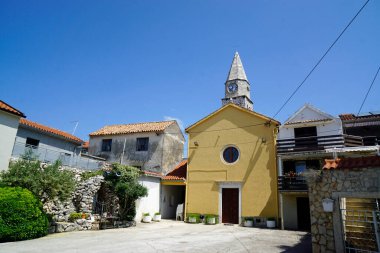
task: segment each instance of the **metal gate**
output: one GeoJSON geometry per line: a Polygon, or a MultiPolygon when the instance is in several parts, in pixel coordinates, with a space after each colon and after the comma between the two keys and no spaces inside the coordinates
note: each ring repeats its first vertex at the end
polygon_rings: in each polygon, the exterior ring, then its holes
{"type": "Polygon", "coordinates": [[[341,209],[343,239],[344,241],[345,252],[350,253],[369,253],[380,252],[380,212],[377,210],[363,210],[341,209]]]}

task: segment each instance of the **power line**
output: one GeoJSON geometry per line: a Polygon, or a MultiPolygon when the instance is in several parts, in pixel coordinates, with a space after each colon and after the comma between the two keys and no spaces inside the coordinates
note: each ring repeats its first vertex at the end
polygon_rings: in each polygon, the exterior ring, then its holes
{"type": "Polygon", "coordinates": [[[364,4],[359,10],[356,14],[350,21],[339,35],[323,55],[318,61],[307,75],[303,80],[288,98],[280,108],[274,115],[272,118],[275,118],[282,110],[286,105],[292,98],[303,85],[310,76],[325,57],[330,51],[337,42],[360,13],[368,3],[370,1],[368,0],[364,3],[364,4]]]}
{"type": "Polygon", "coordinates": [[[368,90],[367,91],[367,92],[362,102],[359,110],[357,114],[358,117],[366,100],[369,94],[376,79],[380,70],[380,65],[374,77],[368,90]]]}

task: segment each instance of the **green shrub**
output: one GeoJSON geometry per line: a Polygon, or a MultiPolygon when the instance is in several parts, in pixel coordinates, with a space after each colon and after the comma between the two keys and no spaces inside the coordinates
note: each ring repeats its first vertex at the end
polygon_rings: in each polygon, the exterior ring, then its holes
{"type": "Polygon", "coordinates": [[[275,221],[277,219],[274,217],[270,217],[266,219],[269,221],[275,221]]]}
{"type": "Polygon", "coordinates": [[[161,215],[161,213],[160,212],[156,212],[155,215],[161,215]]]}
{"type": "Polygon", "coordinates": [[[85,181],[90,178],[93,177],[100,175],[103,175],[103,170],[98,170],[94,171],[87,171],[81,174],[81,181],[85,181]]]}
{"type": "Polygon", "coordinates": [[[138,181],[141,171],[134,167],[122,165],[114,163],[110,172],[105,174],[105,182],[109,189],[114,193],[115,193],[119,200],[119,215],[122,220],[132,221],[136,215],[136,208],[135,204],[136,200],[142,197],[147,196],[148,192],[147,188],[141,185],[138,181]]]}
{"type": "Polygon", "coordinates": [[[201,221],[200,218],[200,214],[196,213],[188,213],[187,216],[187,222],[189,222],[189,218],[191,217],[192,218],[196,218],[196,223],[199,223],[201,221]]]}
{"type": "Polygon", "coordinates": [[[208,221],[209,218],[215,218],[215,223],[219,223],[219,216],[214,214],[205,214],[204,217],[205,224],[210,224],[208,221]]]}
{"type": "Polygon", "coordinates": [[[254,218],[252,217],[244,217],[243,220],[246,221],[254,221],[254,218]]]}
{"type": "Polygon", "coordinates": [[[143,213],[143,216],[150,216],[150,213],[143,213]]]}
{"type": "Polygon", "coordinates": [[[41,163],[37,161],[21,159],[10,164],[9,170],[5,171],[0,174],[1,180],[1,185],[6,186],[21,187],[29,190],[40,199],[45,201],[47,200],[51,200],[57,197],[59,200],[64,201],[70,197],[75,188],[76,183],[73,172],[65,170],[60,170],[60,162],[57,162],[51,165],[47,165],[43,170],[41,167],[41,163]]]}
{"type": "Polygon", "coordinates": [[[29,190],[18,187],[0,187],[0,242],[16,241],[37,238],[46,235],[48,232],[49,221],[42,209],[42,204],[29,190]]]}
{"type": "MultiPolygon", "coordinates": [[[[82,213],[72,212],[74,213],[70,213],[68,220],[72,222],[73,222],[78,219],[82,219],[82,217],[83,213],[82,213]]],[[[85,213],[85,218],[86,220],[89,216],[89,214],[85,213]]]]}

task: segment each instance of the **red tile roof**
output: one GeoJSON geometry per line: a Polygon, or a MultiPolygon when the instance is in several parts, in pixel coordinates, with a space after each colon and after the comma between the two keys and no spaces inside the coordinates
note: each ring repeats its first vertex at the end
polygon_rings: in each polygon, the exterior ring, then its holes
{"type": "Polygon", "coordinates": [[[375,167],[379,167],[380,169],[380,156],[365,156],[367,157],[347,158],[329,159],[325,159],[325,163],[323,167],[324,170],[343,169],[362,168],[375,167]]]}
{"type": "Polygon", "coordinates": [[[376,113],[377,114],[373,113],[375,114],[371,114],[356,116],[353,114],[343,114],[339,115],[340,119],[344,121],[348,121],[358,119],[380,119],[380,114],[376,113]]]}
{"type": "Polygon", "coordinates": [[[22,125],[30,127],[36,129],[40,131],[45,132],[56,135],[60,137],[62,137],[68,140],[79,144],[83,143],[83,140],[75,136],[60,130],[53,128],[28,120],[22,118],[21,120],[20,118],[20,125],[22,125]]]}
{"type": "Polygon", "coordinates": [[[0,110],[13,114],[18,116],[23,117],[25,118],[26,116],[20,111],[13,107],[1,100],[0,101],[0,110]]]}
{"type": "Polygon", "coordinates": [[[172,180],[179,181],[177,180],[184,181],[186,180],[187,168],[187,159],[181,161],[174,169],[165,176],[164,175],[163,180],[172,180]]]}
{"type": "Polygon", "coordinates": [[[150,176],[162,178],[163,174],[162,176],[162,173],[147,171],[142,171],[143,174],[147,176],[150,176]]]}
{"type": "Polygon", "coordinates": [[[138,123],[128,124],[114,125],[106,126],[94,132],[90,133],[90,136],[113,135],[122,134],[138,133],[145,132],[160,132],[164,131],[167,127],[176,122],[177,121],[163,121],[159,122],[152,122],[138,123]]]}
{"type": "Polygon", "coordinates": [[[82,144],[82,148],[89,148],[89,141],[87,141],[82,144]]]}

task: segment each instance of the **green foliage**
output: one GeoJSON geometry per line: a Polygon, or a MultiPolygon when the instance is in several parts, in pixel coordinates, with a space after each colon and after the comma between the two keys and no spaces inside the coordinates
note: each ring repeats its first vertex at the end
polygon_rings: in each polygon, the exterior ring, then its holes
{"type": "Polygon", "coordinates": [[[147,196],[148,192],[147,188],[138,183],[138,178],[140,175],[140,170],[134,167],[117,164],[112,164],[112,171],[108,171],[105,175],[105,179],[106,183],[111,190],[111,191],[115,193],[119,199],[119,207],[120,205],[119,214],[122,220],[132,221],[136,215],[136,210],[135,201],[139,198],[147,196]]]}
{"type": "Polygon", "coordinates": [[[214,214],[205,214],[204,217],[205,224],[211,224],[209,221],[210,218],[215,218],[215,223],[218,223],[219,221],[219,216],[214,214]]]}
{"type": "MultiPolygon", "coordinates": [[[[82,219],[82,217],[83,213],[80,213],[74,212],[70,214],[68,220],[72,222],[73,222],[78,219],[82,219]]],[[[85,213],[85,218],[86,220],[89,216],[89,214],[85,213]]]]}
{"type": "Polygon", "coordinates": [[[0,242],[17,241],[41,237],[47,234],[49,225],[47,216],[42,209],[42,204],[29,190],[18,187],[0,187],[0,242]]]}
{"type": "Polygon", "coordinates": [[[269,221],[275,221],[276,220],[275,217],[270,217],[266,219],[269,221]]]}
{"type": "Polygon", "coordinates": [[[18,159],[18,161],[11,163],[9,170],[5,171],[0,174],[1,178],[1,185],[17,187],[17,186],[25,188],[29,190],[34,194],[41,199],[53,199],[57,196],[59,200],[63,201],[67,200],[71,195],[75,188],[76,183],[72,172],[65,170],[59,170],[60,162],[57,162],[51,165],[47,165],[44,169],[40,168],[41,164],[39,161],[18,159]]]}
{"type": "Polygon", "coordinates": [[[160,212],[156,212],[155,215],[161,215],[161,213],[160,212]]]}
{"type": "Polygon", "coordinates": [[[254,221],[254,218],[252,217],[244,217],[244,219],[243,217],[244,221],[254,221]]]}
{"type": "Polygon", "coordinates": [[[81,174],[81,180],[84,181],[88,180],[89,178],[94,177],[99,175],[103,175],[103,170],[97,170],[95,171],[87,171],[81,174]]]}
{"type": "Polygon", "coordinates": [[[189,218],[194,218],[196,219],[196,223],[197,223],[201,222],[200,218],[200,214],[196,213],[188,213],[187,216],[187,220],[189,223],[189,218]]]}
{"type": "Polygon", "coordinates": [[[150,213],[143,213],[143,216],[150,216],[150,213]]]}

